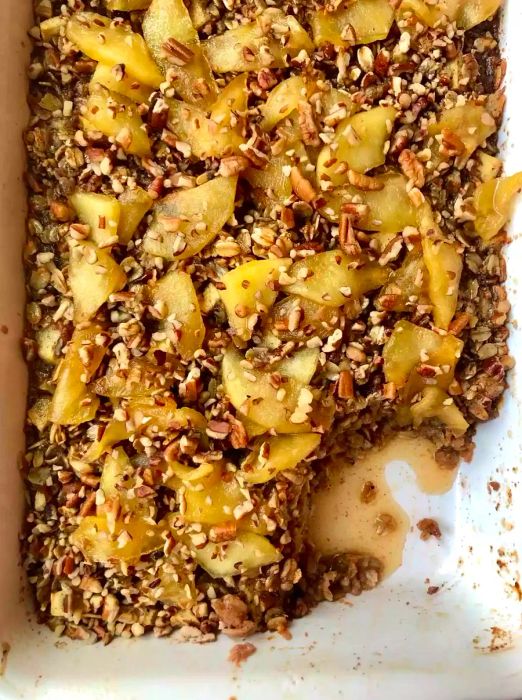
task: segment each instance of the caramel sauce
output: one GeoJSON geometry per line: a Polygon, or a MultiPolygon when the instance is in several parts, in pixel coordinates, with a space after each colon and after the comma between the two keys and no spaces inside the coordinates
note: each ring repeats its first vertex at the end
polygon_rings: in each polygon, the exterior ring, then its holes
{"type": "Polygon", "coordinates": [[[353,465],[344,465],[339,461],[332,471],[330,484],[313,497],[309,530],[309,538],[321,552],[328,554],[341,551],[350,551],[371,554],[382,561],[384,568],[383,577],[391,575],[402,563],[404,546],[410,527],[410,520],[407,514],[394,498],[385,476],[386,465],[395,460],[405,462],[414,470],[419,490],[429,494],[443,494],[451,489],[459,469],[443,469],[436,462],[433,455],[434,447],[428,440],[400,434],[382,448],[371,451],[364,455],[353,465]]]}

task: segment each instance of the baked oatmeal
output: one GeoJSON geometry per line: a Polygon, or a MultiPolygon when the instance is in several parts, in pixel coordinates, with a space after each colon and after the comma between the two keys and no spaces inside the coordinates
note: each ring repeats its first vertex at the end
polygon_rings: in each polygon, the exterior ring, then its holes
{"type": "Polygon", "coordinates": [[[267,629],[287,634],[289,620],[305,615],[318,602],[368,590],[380,583],[381,563],[372,556],[350,552],[321,557],[308,542],[306,521],[310,498],[333,456],[348,462],[401,429],[429,436],[442,469],[472,457],[475,426],[496,416],[509,368],[504,227],[522,175],[503,176],[496,143],[504,102],[502,83],[505,67],[498,50],[498,0],[364,0],[320,2],[247,0],[35,0],[34,46],[29,71],[31,120],[25,136],[28,156],[27,329],[24,347],[31,375],[24,474],[29,499],[22,550],[39,617],[59,634],[91,641],[180,631],[182,638],[209,642],[220,630],[236,638],[267,629]]]}

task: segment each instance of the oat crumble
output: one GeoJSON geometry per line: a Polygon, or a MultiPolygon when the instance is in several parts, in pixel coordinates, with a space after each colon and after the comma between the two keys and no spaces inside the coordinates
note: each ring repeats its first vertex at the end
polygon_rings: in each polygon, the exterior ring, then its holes
{"type": "MultiPolygon", "coordinates": [[[[472,455],[475,426],[496,416],[509,369],[504,225],[522,176],[502,177],[495,136],[502,117],[504,63],[498,52],[498,1],[364,0],[319,2],[251,0],[34,0],[33,52],[29,69],[31,118],[25,136],[28,157],[27,322],[24,352],[31,371],[26,448],[22,468],[29,498],[22,549],[40,620],[69,638],[107,643],[116,636],[171,635],[186,641],[208,642],[220,631],[237,638],[267,629],[288,635],[289,620],[306,615],[315,604],[371,589],[379,583],[382,565],[373,557],[347,552],[324,558],[307,543],[306,516],[310,496],[337,455],[349,462],[399,429],[418,431],[432,440],[440,467],[450,469],[472,455]]],[[[421,536],[441,536],[436,522],[420,521],[421,536]]],[[[256,650],[239,644],[230,657],[238,664],[256,650]]],[[[372,500],[374,487],[369,481],[360,500],[372,500]]],[[[375,523],[383,537],[394,523],[375,523]]]]}

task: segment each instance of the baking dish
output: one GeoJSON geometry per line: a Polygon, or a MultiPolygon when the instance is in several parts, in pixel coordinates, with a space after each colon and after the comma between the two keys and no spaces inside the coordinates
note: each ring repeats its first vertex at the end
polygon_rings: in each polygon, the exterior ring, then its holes
{"type": "MultiPolygon", "coordinates": [[[[429,497],[418,492],[410,469],[399,462],[389,465],[389,482],[413,523],[425,516],[435,517],[445,533],[440,543],[421,543],[417,535],[409,537],[402,568],[377,590],[358,599],[319,607],[309,617],[292,625],[292,641],[267,635],[255,638],[257,652],[239,671],[226,660],[231,642],[223,637],[215,644],[203,646],[180,645],[171,640],[116,641],[107,648],[60,641],[31,618],[29,598],[21,595],[17,534],[21,520],[22,498],[16,463],[22,444],[25,374],[19,349],[22,325],[23,287],[21,256],[24,234],[23,153],[20,134],[26,119],[24,66],[29,48],[25,30],[30,26],[30,10],[11,0],[4,0],[0,9],[0,21],[7,30],[0,49],[4,69],[0,84],[5,106],[0,116],[2,161],[6,164],[0,174],[0,217],[3,235],[0,282],[0,446],[2,457],[0,487],[0,644],[10,647],[0,683],[0,698],[114,698],[124,694],[127,698],[231,698],[255,700],[270,692],[278,698],[347,697],[364,698],[401,697],[407,700],[422,692],[423,698],[500,700],[522,698],[521,596],[518,584],[522,496],[518,484],[522,390],[515,370],[500,418],[479,430],[474,462],[463,466],[454,489],[445,496],[429,497]],[[436,595],[427,595],[429,585],[441,587],[436,595]],[[493,480],[501,484],[499,491],[487,487],[493,480]]],[[[504,16],[504,46],[508,60],[505,165],[507,175],[521,167],[522,141],[515,128],[522,116],[522,77],[516,71],[522,60],[519,34],[522,29],[522,6],[514,0],[507,0],[504,16]]],[[[515,235],[508,257],[513,318],[517,319],[522,302],[517,294],[517,257],[522,254],[520,239],[515,235]]],[[[511,347],[516,358],[522,358],[522,333],[514,323],[511,347]]],[[[512,222],[513,234],[522,228],[522,207],[512,222]]]]}

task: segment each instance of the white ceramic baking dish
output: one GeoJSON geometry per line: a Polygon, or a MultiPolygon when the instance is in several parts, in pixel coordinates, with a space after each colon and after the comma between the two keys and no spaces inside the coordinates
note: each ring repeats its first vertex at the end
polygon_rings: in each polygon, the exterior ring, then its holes
{"type": "MultiPolygon", "coordinates": [[[[263,635],[255,639],[258,651],[239,671],[225,659],[232,642],[225,638],[206,646],[181,645],[167,639],[118,640],[107,647],[58,641],[47,629],[34,624],[22,589],[17,540],[22,510],[22,489],[17,470],[17,454],[23,447],[22,430],[25,395],[25,373],[18,344],[22,333],[23,283],[21,256],[24,234],[23,154],[20,135],[26,119],[24,70],[28,50],[27,29],[30,25],[30,0],[1,0],[0,87],[0,322],[9,332],[0,332],[0,642],[11,646],[0,682],[0,699],[101,700],[106,698],[200,700],[255,700],[266,698],[312,700],[318,698],[429,700],[513,700],[522,698],[522,647],[518,552],[522,552],[522,491],[519,485],[522,415],[522,387],[517,369],[510,375],[511,386],[499,419],[479,429],[474,463],[462,466],[455,488],[444,497],[427,497],[417,490],[412,473],[405,464],[391,464],[389,475],[397,497],[414,522],[428,514],[440,521],[445,537],[437,543],[420,542],[418,534],[409,536],[402,568],[375,591],[345,604],[324,604],[292,626],[293,640],[263,635]],[[502,484],[500,491],[489,494],[488,484],[492,479],[502,484]],[[427,582],[442,587],[436,595],[427,596],[427,582]]],[[[521,0],[507,0],[504,23],[504,48],[508,63],[505,162],[507,175],[522,169],[522,5],[521,0]]],[[[518,292],[522,239],[515,235],[509,251],[509,282],[514,320],[522,316],[522,295],[518,292]]],[[[514,322],[511,344],[513,354],[522,361],[522,331],[514,322]]],[[[522,230],[521,205],[512,223],[513,234],[522,230]]]]}

